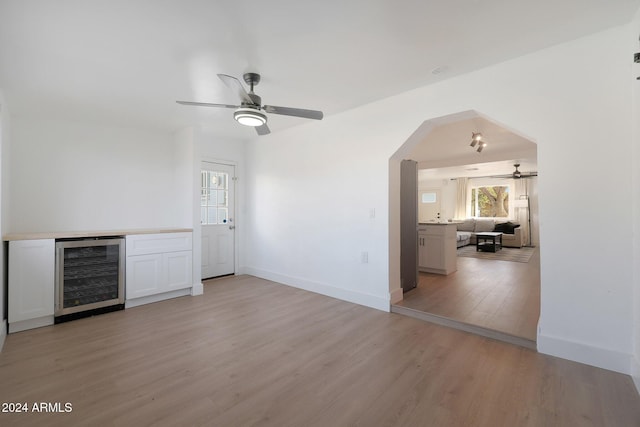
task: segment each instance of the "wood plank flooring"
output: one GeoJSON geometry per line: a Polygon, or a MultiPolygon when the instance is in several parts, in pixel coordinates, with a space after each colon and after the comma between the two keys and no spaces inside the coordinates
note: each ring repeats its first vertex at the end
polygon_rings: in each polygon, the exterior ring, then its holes
{"type": "Polygon", "coordinates": [[[463,257],[457,257],[458,271],[447,276],[425,273],[420,273],[418,287],[404,294],[404,299],[396,305],[404,307],[520,337],[535,342],[537,335],[537,324],[540,312],[540,270],[539,251],[537,247],[529,263],[478,259],[463,257]]]}
{"type": "Polygon", "coordinates": [[[238,276],[207,282],[203,296],[180,298],[29,331],[8,335],[0,360],[0,402],[71,402],[72,413],[0,413],[0,425],[10,426],[178,426],[537,426],[640,426],[640,398],[628,376],[539,354],[533,351],[391,313],[386,313],[248,276],[238,276]]]}

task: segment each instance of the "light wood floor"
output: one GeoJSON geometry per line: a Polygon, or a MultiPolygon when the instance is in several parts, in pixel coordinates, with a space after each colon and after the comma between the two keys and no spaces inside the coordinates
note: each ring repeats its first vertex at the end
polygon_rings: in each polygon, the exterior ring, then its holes
{"type": "Polygon", "coordinates": [[[404,299],[397,305],[502,332],[536,342],[537,335],[537,324],[540,312],[540,264],[539,251],[537,248],[528,263],[479,259],[464,257],[457,257],[458,270],[447,276],[425,273],[420,273],[418,287],[404,294],[404,299]]]}
{"type": "Polygon", "coordinates": [[[383,312],[247,276],[220,279],[206,284],[204,296],[180,298],[39,329],[8,335],[0,360],[0,402],[71,402],[74,411],[60,414],[0,414],[0,425],[7,426],[101,426],[186,425],[219,426],[536,426],[640,426],[640,398],[628,376],[538,354],[533,351],[391,313],[383,312]]]}

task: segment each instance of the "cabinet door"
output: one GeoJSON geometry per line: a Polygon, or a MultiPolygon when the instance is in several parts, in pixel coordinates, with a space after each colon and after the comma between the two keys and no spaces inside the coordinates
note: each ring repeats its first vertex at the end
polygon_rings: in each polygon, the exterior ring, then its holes
{"type": "Polygon", "coordinates": [[[163,261],[165,272],[165,277],[167,281],[165,290],[169,291],[187,288],[192,286],[192,251],[183,251],[181,252],[176,252],[163,254],[163,261]]]}
{"type": "Polygon", "coordinates": [[[126,267],[126,299],[131,299],[156,294],[164,291],[162,276],[163,270],[162,266],[163,262],[163,258],[162,254],[152,254],[148,255],[127,256],[126,267]]]}
{"type": "Polygon", "coordinates": [[[36,240],[14,241],[9,242],[8,299],[8,319],[9,323],[17,322],[41,317],[54,315],[55,263],[55,241],[51,239],[36,240]]]}
{"type": "Polygon", "coordinates": [[[440,269],[444,269],[444,240],[443,236],[431,235],[427,235],[425,238],[426,244],[425,267],[429,268],[440,269]]]}

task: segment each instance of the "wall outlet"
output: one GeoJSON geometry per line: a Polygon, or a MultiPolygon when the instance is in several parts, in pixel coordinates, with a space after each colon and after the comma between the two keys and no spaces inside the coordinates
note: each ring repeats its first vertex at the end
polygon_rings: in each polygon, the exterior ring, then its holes
{"type": "Polygon", "coordinates": [[[368,251],[363,251],[361,254],[361,263],[366,264],[368,263],[368,251]]]}
{"type": "Polygon", "coordinates": [[[369,211],[369,218],[371,219],[375,219],[376,215],[376,213],[375,208],[371,208],[369,211]]]}

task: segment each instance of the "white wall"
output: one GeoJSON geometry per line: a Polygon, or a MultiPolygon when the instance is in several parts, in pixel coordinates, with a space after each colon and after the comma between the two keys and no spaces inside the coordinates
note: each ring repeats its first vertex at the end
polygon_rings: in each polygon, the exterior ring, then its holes
{"type": "Polygon", "coordinates": [[[389,306],[387,262],[388,207],[386,194],[388,190],[388,141],[383,128],[372,129],[364,136],[362,118],[352,122],[349,117],[355,113],[324,118],[323,122],[309,122],[282,133],[268,135],[248,144],[247,163],[247,245],[243,271],[262,277],[343,299],[387,310],[389,306]],[[363,252],[369,260],[363,263],[363,252]]]}
{"type": "MultiPolygon", "coordinates": [[[[634,285],[634,344],[632,372],[636,387],[640,393],[640,261],[640,166],[640,121],[640,81],[634,79],[640,76],[640,64],[633,64],[630,80],[633,90],[633,108],[632,112],[633,124],[633,145],[632,156],[634,160],[635,167],[633,169],[633,216],[634,220],[633,229],[634,233],[633,250],[633,257],[635,266],[633,279],[634,285]]],[[[640,52],[640,9],[636,14],[628,36],[630,43],[630,48],[629,57],[632,53],[640,52]]]]}
{"type": "MultiPolygon", "coordinates": [[[[7,209],[7,204],[4,199],[8,185],[8,175],[9,167],[8,156],[9,138],[10,134],[9,125],[9,110],[4,99],[2,91],[0,89],[0,236],[4,235],[6,228],[7,217],[6,213],[7,209]]],[[[0,288],[0,351],[2,350],[6,334],[7,327],[6,323],[7,315],[5,311],[6,291],[4,278],[6,274],[5,257],[5,245],[3,241],[0,247],[0,282],[2,285],[0,288]]]]}
{"type": "Polygon", "coordinates": [[[192,227],[192,203],[186,203],[183,188],[185,181],[183,175],[190,172],[192,159],[177,155],[177,145],[174,135],[151,131],[58,121],[36,120],[12,117],[10,188],[9,203],[9,232],[104,230],[167,227],[192,227]]]}
{"type": "MultiPolygon", "coordinates": [[[[248,145],[248,242],[246,270],[254,274],[386,310],[392,297],[399,294],[399,240],[397,192],[401,152],[389,160],[425,120],[474,109],[534,138],[538,143],[540,206],[542,309],[537,343],[542,352],[628,373],[631,367],[633,310],[631,212],[631,172],[636,166],[628,154],[632,148],[629,74],[628,27],[620,27],[381,101],[260,139],[248,145]],[[588,230],[602,227],[606,232],[607,250],[596,247],[588,230]],[[585,204],[597,192],[599,204],[585,204]],[[368,252],[369,264],[362,264],[361,252],[368,252]],[[577,206],[584,206],[579,215],[573,215],[577,206]],[[573,174],[565,173],[569,164],[573,174]]],[[[410,143],[417,143],[425,135],[414,135],[410,143]]]]}

